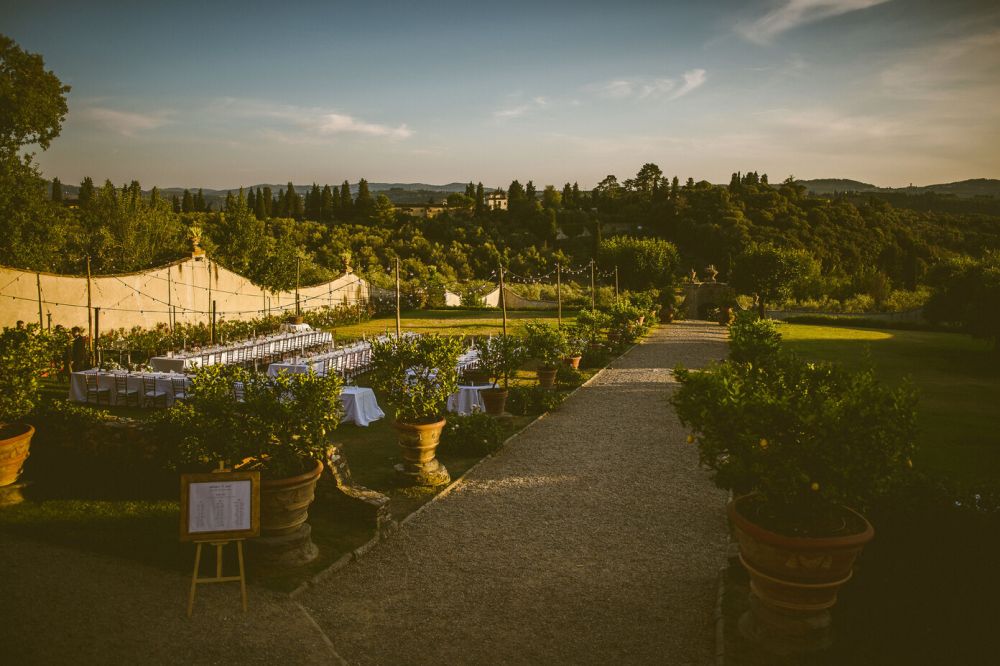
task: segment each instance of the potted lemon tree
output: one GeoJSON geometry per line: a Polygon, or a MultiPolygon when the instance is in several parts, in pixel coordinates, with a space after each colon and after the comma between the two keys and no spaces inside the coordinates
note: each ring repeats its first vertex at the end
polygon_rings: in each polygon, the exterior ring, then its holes
{"type": "Polygon", "coordinates": [[[693,431],[688,440],[698,446],[701,463],[713,471],[715,484],[735,494],[727,510],[740,546],[740,559],[752,578],[750,609],[739,621],[742,634],[784,654],[826,648],[831,642],[829,609],[835,604],[838,590],[851,577],[854,560],[874,535],[873,527],[860,512],[900,474],[910,468],[915,436],[915,392],[908,386],[892,389],[879,383],[872,371],[852,372],[832,364],[805,362],[779,350],[780,338],[771,322],[742,317],[733,327],[731,358],[699,372],[678,367],[675,372],[680,387],[671,400],[682,422],[693,431]]]}
{"type": "Polygon", "coordinates": [[[261,537],[251,544],[252,551],[269,564],[298,565],[314,559],[318,552],[311,540],[311,528],[306,522],[332,433],[339,423],[341,415],[340,395],[342,380],[332,373],[324,378],[313,373],[299,374],[284,373],[273,378],[232,366],[206,366],[193,375],[187,399],[174,405],[162,418],[174,436],[180,465],[212,467],[221,461],[233,469],[255,469],[261,471],[261,537]]]}
{"type": "Polygon", "coordinates": [[[525,350],[521,339],[516,336],[506,335],[496,335],[481,343],[480,350],[480,365],[488,374],[493,384],[493,388],[480,390],[487,414],[498,416],[503,414],[508,396],[509,379],[518,369],[524,360],[525,350]],[[503,388],[498,385],[502,378],[503,388]]]}
{"type": "Polygon", "coordinates": [[[556,326],[539,322],[529,322],[523,325],[523,336],[529,357],[538,361],[540,365],[537,371],[539,386],[546,388],[553,388],[558,367],[568,350],[568,339],[565,331],[556,326]]]}
{"type": "Polygon", "coordinates": [[[30,443],[35,431],[33,426],[22,421],[34,408],[38,400],[40,375],[49,367],[49,349],[44,339],[31,330],[4,328],[0,336],[0,487],[11,485],[17,481],[30,451],[30,443]]]}
{"type": "Polygon", "coordinates": [[[395,412],[395,426],[403,462],[395,467],[406,483],[422,486],[435,486],[447,483],[451,480],[447,470],[436,457],[436,451],[445,422],[448,397],[458,390],[458,359],[466,346],[460,338],[436,335],[408,336],[373,341],[371,381],[375,390],[395,412]]]}

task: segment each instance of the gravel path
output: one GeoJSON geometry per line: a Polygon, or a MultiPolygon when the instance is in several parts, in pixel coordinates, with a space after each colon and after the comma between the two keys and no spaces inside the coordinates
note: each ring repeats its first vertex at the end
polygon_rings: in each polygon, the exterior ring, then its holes
{"type": "Polygon", "coordinates": [[[680,363],[694,368],[725,355],[725,329],[705,323],[685,322],[662,328],[579,391],[557,411],[538,422],[508,444],[503,451],[474,470],[451,493],[430,506],[358,562],[314,586],[297,598],[330,638],[337,653],[352,664],[623,663],[709,664],[714,654],[713,612],[718,571],[726,555],[725,495],[711,484],[665,398],[675,385],[668,369],[680,363]]]}

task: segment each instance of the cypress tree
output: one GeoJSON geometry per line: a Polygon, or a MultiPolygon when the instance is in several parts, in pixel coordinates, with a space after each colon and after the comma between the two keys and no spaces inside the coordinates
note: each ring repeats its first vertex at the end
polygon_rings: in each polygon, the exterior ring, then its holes
{"type": "Polygon", "coordinates": [[[254,188],[250,187],[246,195],[246,203],[248,210],[256,215],[256,198],[254,188]]]}
{"type": "Polygon", "coordinates": [[[153,206],[157,206],[161,199],[161,194],[157,186],[153,186],[150,192],[150,201],[153,206]]]}
{"type": "Polygon", "coordinates": [[[580,190],[577,182],[574,182],[572,189],[572,202],[574,208],[578,208],[582,203],[581,199],[580,190]]]}
{"type": "Polygon", "coordinates": [[[260,196],[263,215],[262,219],[268,218],[272,217],[273,211],[273,195],[270,186],[265,186],[260,196]]]}
{"type": "Polygon", "coordinates": [[[52,190],[51,197],[53,202],[61,203],[63,200],[63,194],[61,182],[58,177],[54,177],[52,183],[52,190]]]}
{"type": "Polygon", "coordinates": [[[280,217],[288,217],[288,201],[283,188],[279,188],[279,192],[276,201],[275,216],[280,217]]]}
{"type": "Polygon", "coordinates": [[[573,208],[573,193],[571,185],[567,182],[564,186],[562,190],[562,205],[564,209],[573,208]]]}
{"type": "Polygon", "coordinates": [[[231,191],[227,193],[225,204],[225,211],[229,212],[233,209],[235,201],[231,191]]]}
{"type": "Polygon", "coordinates": [[[194,207],[197,212],[206,212],[206,205],[205,198],[203,192],[200,187],[194,199],[194,207]]]}
{"type": "Polygon", "coordinates": [[[536,195],[537,193],[536,188],[533,183],[530,179],[525,186],[525,198],[530,202],[534,202],[536,199],[536,195]]]}
{"type": "Polygon", "coordinates": [[[182,212],[187,213],[194,211],[194,200],[189,190],[185,189],[182,196],[182,201],[181,206],[182,212]]]}
{"type": "Polygon", "coordinates": [[[475,213],[478,215],[482,213],[485,209],[485,191],[482,183],[478,181],[475,192],[475,213]]]}
{"type": "Polygon", "coordinates": [[[319,211],[319,219],[324,222],[328,222],[332,221],[334,213],[334,201],[335,201],[331,187],[327,183],[323,189],[320,196],[319,211]]]}
{"type": "Polygon", "coordinates": [[[466,185],[465,192],[465,196],[469,197],[474,199],[475,195],[475,185],[471,181],[466,185]]]}
{"type": "Polygon", "coordinates": [[[94,186],[92,178],[88,176],[83,179],[81,183],[78,196],[78,204],[81,209],[85,208],[92,203],[94,195],[94,186]]]}
{"type": "Polygon", "coordinates": [[[321,219],[322,195],[318,184],[314,182],[307,201],[306,212],[307,219],[318,221],[321,219]]]}
{"type": "Polygon", "coordinates": [[[176,194],[172,196],[171,204],[174,213],[178,213],[182,212],[181,202],[178,196],[176,194]]]}
{"type": "Polygon", "coordinates": [[[374,212],[375,202],[369,190],[367,179],[361,178],[358,184],[358,193],[354,205],[356,214],[360,216],[367,216],[374,212]]]}
{"type": "Polygon", "coordinates": [[[304,208],[302,198],[296,191],[292,182],[290,181],[286,190],[287,206],[287,215],[296,219],[302,219],[304,212],[304,208]]]}
{"type": "Polygon", "coordinates": [[[678,196],[679,192],[679,180],[677,176],[674,176],[671,181],[670,194],[670,198],[674,199],[678,196]]]}
{"type": "Polygon", "coordinates": [[[353,202],[350,190],[350,185],[346,179],[342,184],[340,190],[340,208],[341,216],[345,219],[350,219],[353,215],[353,202]]]}

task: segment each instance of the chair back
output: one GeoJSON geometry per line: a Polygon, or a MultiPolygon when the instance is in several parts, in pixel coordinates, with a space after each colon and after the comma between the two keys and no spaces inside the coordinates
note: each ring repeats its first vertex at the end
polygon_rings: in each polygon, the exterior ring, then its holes
{"type": "Polygon", "coordinates": [[[186,379],[181,377],[182,378],[171,378],[171,387],[174,400],[182,400],[187,397],[186,393],[187,389],[186,379]]]}
{"type": "Polygon", "coordinates": [[[116,373],[114,376],[115,387],[116,393],[121,394],[125,394],[128,392],[127,381],[127,374],[116,373]]]}

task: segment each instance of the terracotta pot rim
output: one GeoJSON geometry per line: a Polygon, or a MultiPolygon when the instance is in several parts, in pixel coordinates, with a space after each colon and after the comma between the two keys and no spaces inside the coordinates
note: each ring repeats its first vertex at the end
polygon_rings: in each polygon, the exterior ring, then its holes
{"type": "Polygon", "coordinates": [[[25,437],[34,437],[35,429],[31,424],[24,422],[12,422],[8,423],[0,423],[0,431],[5,428],[16,428],[20,426],[24,429],[9,437],[4,438],[0,438],[0,443],[4,443],[21,439],[25,437]]]}
{"type": "Polygon", "coordinates": [[[479,388],[480,393],[489,393],[493,395],[499,395],[503,394],[505,395],[509,393],[508,389],[497,387],[479,388]]]}
{"type": "Polygon", "coordinates": [[[874,538],[874,529],[870,522],[861,514],[846,506],[840,506],[841,509],[855,516],[862,521],[865,527],[861,532],[838,536],[808,537],[786,535],[766,529],[753,522],[737,510],[737,504],[753,497],[753,493],[732,499],[727,505],[727,513],[732,524],[756,540],[772,544],[779,544],[785,547],[801,550],[816,550],[836,548],[847,548],[865,545],[874,538]]]}
{"type": "Polygon", "coordinates": [[[261,487],[276,488],[297,485],[304,482],[307,482],[314,478],[319,477],[322,473],[324,466],[323,462],[319,460],[315,460],[316,465],[312,470],[296,476],[270,480],[264,479],[261,480],[261,487]]]}
{"type": "Polygon", "coordinates": [[[393,423],[393,427],[399,430],[431,430],[439,427],[443,428],[447,420],[446,418],[442,418],[438,421],[430,423],[416,423],[402,422],[396,419],[393,423]]]}

